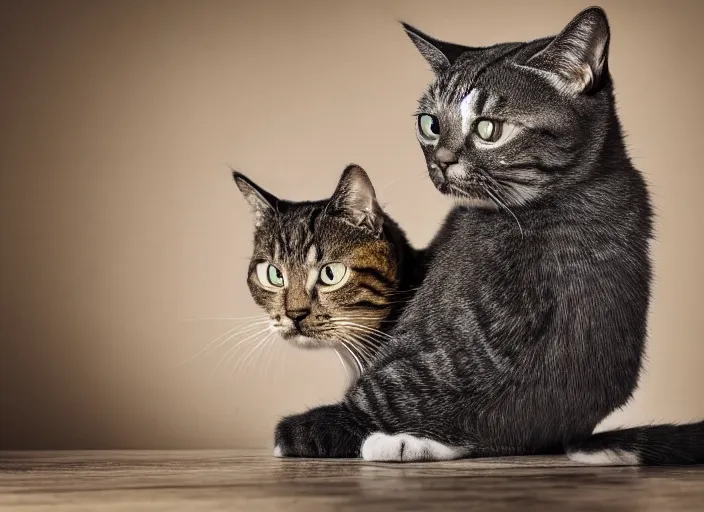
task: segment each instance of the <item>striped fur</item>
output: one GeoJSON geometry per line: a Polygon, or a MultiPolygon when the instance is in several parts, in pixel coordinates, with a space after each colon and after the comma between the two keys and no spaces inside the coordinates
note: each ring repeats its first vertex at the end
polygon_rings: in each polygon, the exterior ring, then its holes
{"type": "Polygon", "coordinates": [[[653,426],[591,435],[596,424],[631,398],[641,371],[651,287],[649,244],[652,233],[652,212],[646,182],[629,160],[618,119],[608,65],[609,27],[604,11],[595,7],[581,12],[559,35],[524,43],[505,43],[480,49],[441,42],[407,25],[406,30],[435,73],[435,80],[419,103],[419,130],[424,130],[420,115],[433,117],[434,133],[418,133],[431,179],[440,192],[463,200],[450,214],[426,252],[427,274],[391,332],[395,340],[374,365],[351,386],[342,402],[282,419],[275,432],[275,444],[282,456],[333,457],[365,457],[376,460],[405,460],[410,447],[410,460],[467,456],[552,453],[566,449],[575,459],[593,463],[686,464],[704,462],[703,425],[653,426]],[[480,121],[491,121],[497,129],[485,138],[477,130],[480,121]]]}
{"type": "Polygon", "coordinates": [[[375,192],[365,172],[357,166],[351,165],[343,172],[336,191],[330,199],[310,202],[292,202],[279,199],[259,187],[243,175],[235,173],[235,181],[254,209],[256,222],[252,255],[247,282],[254,301],[268,313],[282,337],[302,347],[329,347],[339,352],[356,377],[369,367],[389,340],[388,332],[412,294],[414,286],[422,276],[422,252],[413,249],[400,228],[381,209],[376,201],[375,192]],[[350,275],[341,288],[330,291],[319,278],[319,272],[330,262],[343,263],[350,275]],[[285,274],[286,284],[282,287],[263,286],[257,273],[257,264],[271,262],[285,274]],[[295,321],[288,317],[292,311],[309,313],[301,321],[295,321]]]}

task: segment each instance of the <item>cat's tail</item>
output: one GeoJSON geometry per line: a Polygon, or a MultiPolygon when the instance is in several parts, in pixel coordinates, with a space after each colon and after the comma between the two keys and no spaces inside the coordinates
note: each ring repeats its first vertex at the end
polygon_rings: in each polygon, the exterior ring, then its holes
{"type": "Polygon", "coordinates": [[[567,454],[570,459],[579,462],[598,465],[642,465],[647,466],[704,464],[704,421],[696,423],[679,425],[669,424],[639,427],[601,432],[566,447],[567,454]]]}

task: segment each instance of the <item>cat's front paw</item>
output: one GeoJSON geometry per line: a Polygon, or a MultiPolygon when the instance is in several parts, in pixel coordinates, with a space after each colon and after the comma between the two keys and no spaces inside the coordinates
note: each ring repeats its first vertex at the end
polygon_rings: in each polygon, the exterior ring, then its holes
{"type": "Polygon", "coordinates": [[[316,408],[305,413],[286,417],[281,420],[276,427],[274,438],[274,455],[278,457],[332,458],[352,458],[359,457],[362,437],[356,428],[352,417],[339,406],[335,405],[316,408]]]}
{"type": "Polygon", "coordinates": [[[378,432],[371,435],[363,443],[361,452],[362,458],[368,461],[391,462],[397,462],[444,461],[457,459],[467,455],[469,450],[463,448],[444,444],[434,440],[406,434],[400,434],[390,435],[378,432]]]}
{"type": "Polygon", "coordinates": [[[275,457],[309,457],[314,458],[323,456],[315,435],[311,430],[311,422],[306,417],[308,413],[284,417],[278,424],[275,429],[274,442],[275,445],[274,452],[275,457]]]}

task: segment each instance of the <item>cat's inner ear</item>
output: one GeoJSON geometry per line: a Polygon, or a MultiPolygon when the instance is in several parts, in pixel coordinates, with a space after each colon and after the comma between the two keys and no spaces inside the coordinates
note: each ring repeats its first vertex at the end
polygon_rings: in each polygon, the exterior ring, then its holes
{"type": "Polygon", "coordinates": [[[366,172],[359,166],[353,164],[344,169],[334,194],[330,200],[332,211],[354,226],[361,227],[369,231],[377,237],[381,234],[384,220],[383,213],[377,201],[374,188],[366,172]]]}
{"type": "Polygon", "coordinates": [[[425,34],[409,24],[402,22],[402,26],[409,37],[419,51],[430,65],[435,74],[440,74],[447,70],[456,59],[463,53],[472,50],[472,48],[439,40],[425,34]]]}
{"type": "Polygon", "coordinates": [[[273,195],[264,190],[244,175],[236,171],[233,171],[233,177],[236,184],[249,204],[254,214],[254,221],[256,227],[260,226],[265,218],[276,213],[279,200],[273,195]]]}
{"type": "Polygon", "coordinates": [[[560,34],[556,36],[548,46],[528,60],[527,65],[556,75],[564,89],[575,94],[592,92],[600,86],[608,70],[607,64],[610,33],[608,21],[605,13],[601,8],[593,7],[584,10],[577,15],[560,34]]]}

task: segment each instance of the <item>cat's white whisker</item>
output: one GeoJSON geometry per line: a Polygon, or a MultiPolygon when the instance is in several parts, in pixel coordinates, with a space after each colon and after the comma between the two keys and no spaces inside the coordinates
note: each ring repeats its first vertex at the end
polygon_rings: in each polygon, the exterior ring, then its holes
{"type": "Polygon", "coordinates": [[[268,325],[267,327],[248,336],[242,340],[240,340],[227,350],[216,366],[211,377],[211,381],[218,369],[223,363],[227,364],[236,353],[238,347],[242,346],[244,342],[250,341],[247,346],[255,342],[249,340],[253,340],[257,336],[265,332],[271,328],[268,325]],[[227,361],[224,360],[227,358],[227,361]]]}
{"type": "Polygon", "coordinates": [[[376,351],[378,351],[386,342],[385,340],[374,338],[372,333],[362,330],[358,330],[354,327],[347,326],[349,330],[348,334],[355,337],[366,345],[368,345],[376,351]]]}
{"type": "Polygon", "coordinates": [[[265,330],[258,333],[250,339],[245,342],[247,343],[238,342],[238,347],[229,357],[225,362],[225,366],[227,366],[231,360],[235,357],[240,350],[244,350],[245,354],[240,357],[237,364],[249,355],[253,349],[255,349],[259,342],[259,344],[271,334],[267,332],[267,328],[265,330]],[[260,334],[265,334],[264,338],[256,337],[260,334]]]}
{"type": "Polygon", "coordinates": [[[376,334],[382,337],[391,340],[395,339],[393,337],[383,332],[373,328],[352,321],[346,320],[341,320],[336,323],[343,326],[350,327],[360,329],[372,333],[376,334]]]}
{"type": "Polygon", "coordinates": [[[383,338],[391,340],[393,338],[382,331],[377,330],[377,329],[353,322],[347,323],[341,323],[341,325],[358,330],[362,330],[371,334],[377,335],[383,338]]]}
{"type": "Polygon", "coordinates": [[[242,358],[237,362],[230,372],[229,376],[230,378],[235,370],[239,367],[242,369],[246,368],[246,362],[256,353],[256,357],[250,362],[256,366],[256,362],[260,356],[262,351],[259,349],[265,347],[266,342],[270,339],[275,332],[271,331],[265,335],[258,343],[254,344],[253,343],[254,347],[242,358]]]}
{"type": "Polygon", "coordinates": [[[239,321],[250,320],[262,318],[265,316],[260,314],[261,315],[257,315],[249,317],[210,317],[192,318],[188,318],[180,320],[180,322],[184,323],[202,321],[239,321]]]}
{"type": "Polygon", "coordinates": [[[364,339],[361,339],[353,333],[346,333],[345,335],[347,340],[355,347],[363,358],[365,363],[371,362],[369,361],[374,359],[374,355],[365,344],[364,339]]]}
{"type": "MultiPolygon", "coordinates": [[[[267,362],[267,367],[264,375],[271,371],[272,365],[273,355],[278,353],[278,346],[276,342],[277,336],[271,336],[267,342],[265,349],[266,349],[266,353],[265,358],[267,362]]],[[[276,331],[272,330],[272,334],[276,334],[276,331]]]]}
{"type": "Polygon", "coordinates": [[[244,326],[236,326],[221,334],[209,342],[198,352],[186,360],[171,366],[172,369],[190,363],[198,357],[206,352],[217,343],[217,344],[211,351],[216,350],[237,335],[246,333],[252,329],[269,322],[269,319],[248,324],[244,326]],[[224,340],[219,343],[220,339],[224,340]]]}
{"type": "Polygon", "coordinates": [[[364,373],[363,372],[364,368],[360,360],[354,351],[350,348],[349,343],[345,341],[342,336],[337,339],[344,348],[345,348],[355,361],[357,365],[360,374],[364,373]]]}
{"type": "Polygon", "coordinates": [[[213,350],[218,349],[237,336],[242,335],[249,334],[253,329],[257,329],[264,325],[270,324],[270,320],[264,320],[259,322],[258,322],[247,325],[240,328],[235,332],[231,335],[219,342],[213,350]]]}
{"type": "Polygon", "coordinates": [[[487,193],[498,205],[502,207],[513,217],[517,224],[522,238],[524,238],[524,232],[520,222],[517,217],[510,208],[499,199],[488,187],[484,187],[484,189],[487,193]]]}
{"type": "MultiPolygon", "coordinates": [[[[482,188],[490,197],[498,207],[502,207],[513,217],[517,224],[522,238],[524,237],[524,232],[522,227],[517,217],[510,208],[497,197],[495,193],[492,192],[490,188],[483,184],[482,188]]],[[[472,197],[460,188],[454,185],[450,184],[450,188],[455,191],[459,194],[465,197],[472,199],[472,197]]]]}
{"type": "Polygon", "coordinates": [[[383,191],[387,188],[392,184],[398,181],[401,178],[394,178],[388,182],[379,189],[379,191],[383,191]]]}
{"type": "Polygon", "coordinates": [[[363,338],[356,334],[352,333],[347,333],[348,339],[352,340],[357,348],[365,357],[365,362],[370,363],[376,358],[376,353],[379,347],[369,347],[368,340],[367,338],[363,338]]]}
{"type": "Polygon", "coordinates": [[[339,361],[349,378],[352,378],[348,367],[345,363],[342,357],[337,349],[333,349],[333,350],[337,357],[339,361]]]}

